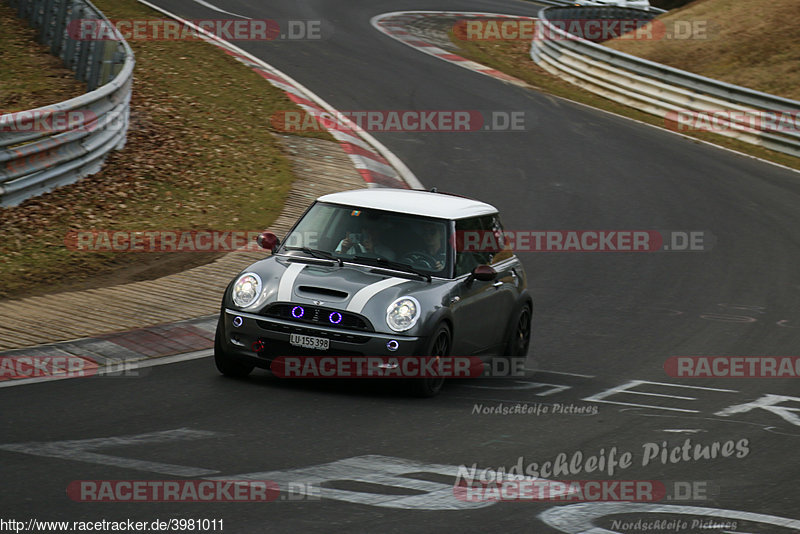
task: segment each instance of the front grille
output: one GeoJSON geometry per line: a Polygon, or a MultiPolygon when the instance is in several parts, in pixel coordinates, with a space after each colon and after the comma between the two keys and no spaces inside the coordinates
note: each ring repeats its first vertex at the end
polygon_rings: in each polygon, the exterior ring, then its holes
{"type": "Polygon", "coordinates": [[[279,303],[269,306],[259,313],[264,316],[276,318],[297,323],[302,323],[330,328],[357,330],[368,332],[375,331],[367,319],[360,315],[350,312],[317,306],[279,303]]]}
{"type": "Polygon", "coordinates": [[[266,321],[256,320],[258,326],[265,330],[282,333],[307,335],[327,338],[333,341],[338,341],[356,344],[363,344],[369,342],[370,336],[365,336],[349,334],[343,332],[329,331],[322,332],[316,329],[308,328],[292,325],[288,325],[266,321]]]}

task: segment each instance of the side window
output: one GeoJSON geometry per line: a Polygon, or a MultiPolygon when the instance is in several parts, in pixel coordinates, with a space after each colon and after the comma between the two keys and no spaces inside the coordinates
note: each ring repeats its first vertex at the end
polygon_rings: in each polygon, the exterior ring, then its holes
{"type": "Polygon", "coordinates": [[[492,256],[492,251],[488,250],[484,250],[482,245],[485,234],[491,227],[491,216],[488,216],[460,220],[456,221],[456,241],[457,245],[456,256],[456,277],[470,273],[476,266],[490,263],[492,256]]]}
{"type": "Polygon", "coordinates": [[[513,251],[510,244],[505,242],[504,231],[498,215],[491,216],[490,229],[497,244],[497,251],[493,254],[489,264],[492,265],[505,261],[513,256],[513,251]]]}

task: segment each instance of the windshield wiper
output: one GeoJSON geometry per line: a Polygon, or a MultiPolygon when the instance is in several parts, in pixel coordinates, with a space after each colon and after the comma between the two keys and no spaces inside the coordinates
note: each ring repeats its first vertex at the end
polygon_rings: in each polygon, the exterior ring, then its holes
{"type": "Polygon", "coordinates": [[[365,262],[364,261],[377,263],[380,266],[384,266],[393,269],[414,274],[427,280],[427,282],[432,282],[432,277],[428,274],[421,272],[407,264],[393,261],[380,257],[357,256],[352,257],[353,260],[365,262]]]}
{"type": "Polygon", "coordinates": [[[339,266],[341,267],[343,266],[343,262],[341,258],[338,258],[327,252],[323,250],[308,248],[310,247],[290,247],[286,246],[288,247],[283,247],[287,250],[298,250],[317,258],[325,259],[338,262],[339,266]]]}

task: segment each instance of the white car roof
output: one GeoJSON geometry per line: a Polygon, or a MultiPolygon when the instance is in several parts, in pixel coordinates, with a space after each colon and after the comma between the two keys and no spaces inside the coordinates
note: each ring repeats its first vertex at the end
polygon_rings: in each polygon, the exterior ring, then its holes
{"type": "Polygon", "coordinates": [[[385,188],[374,188],[348,191],[330,194],[320,197],[317,201],[357,207],[368,208],[445,219],[460,219],[489,214],[494,214],[499,211],[490,204],[471,199],[440,193],[412,190],[385,188]]]}

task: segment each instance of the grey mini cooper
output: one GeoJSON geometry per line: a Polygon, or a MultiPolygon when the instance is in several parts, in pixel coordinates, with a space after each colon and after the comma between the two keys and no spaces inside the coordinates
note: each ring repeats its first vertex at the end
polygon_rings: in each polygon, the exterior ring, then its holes
{"type": "MultiPolygon", "coordinates": [[[[522,263],[502,242],[503,231],[496,208],[486,203],[446,193],[376,188],[330,194],[318,198],[297,222],[282,243],[269,231],[259,235],[258,243],[273,254],[249,266],[232,280],[223,296],[214,349],[216,367],[226,376],[245,377],[256,367],[270,369],[278,360],[294,356],[356,357],[464,357],[489,363],[494,358],[525,357],[530,343],[532,304],[522,263]],[[495,236],[492,247],[467,247],[472,236],[495,236]]],[[[408,379],[416,395],[435,396],[443,386],[443,376],[408,379]]]]}

